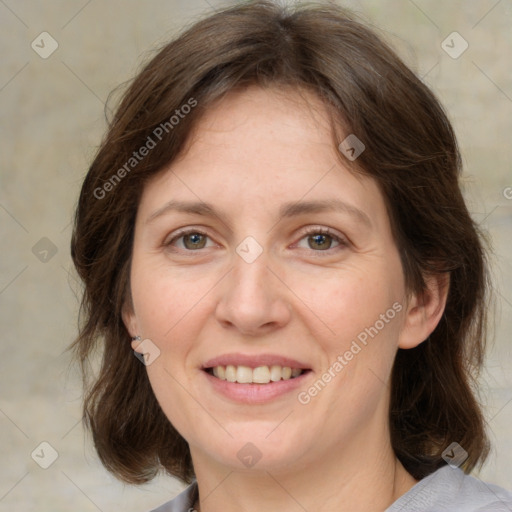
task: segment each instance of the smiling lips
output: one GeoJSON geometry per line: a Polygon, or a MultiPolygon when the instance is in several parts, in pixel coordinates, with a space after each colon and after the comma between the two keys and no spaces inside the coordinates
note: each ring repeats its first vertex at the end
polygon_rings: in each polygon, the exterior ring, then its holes
{"type": "Polygon", "coordinates": [[[251,383],[266,384],[279,381],[292,379],[309,370],[306,364],[300,362],[283,356],[268,354],[261,354],[252,356],[241,354],[228,354],[211,359],[204,364],[202,369],[222,380],[233,382],[249,384],[251,383]]]}
{"type": "Polygon", "coordinates": [[[266,366],[260,366],[253,369],[247,366],[241,365],[237,366],[231,365],[224,366],[220,365],[207,370],[209,373],[222,380],[227,380],[228,382],[249,383],[267,384],[271,382],[276,382],[280,380],[288,380],[298,376],[304,371],[298,368],[282,367],[278,365],[266,366]]]}

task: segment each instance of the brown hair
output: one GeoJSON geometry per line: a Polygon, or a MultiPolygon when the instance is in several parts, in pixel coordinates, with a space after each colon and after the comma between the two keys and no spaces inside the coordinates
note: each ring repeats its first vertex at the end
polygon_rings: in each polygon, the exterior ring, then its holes
{"type": "Polygon", "coordinates": [[[485,460],[489,449],[481,411],[472,389],[475,377],[482,364],[486,335],[486,300],[489,292],[486,258],[480,233],[469,215],[458,184],[462,163],[454,134],[445,113],[432,93],[376,34],[340,7],[324,4],[303,5],[290,8],[263,1],[250,1],[220,11],[196,23],[160,50],[131,83],[110,122],[108,131],[84,180],[77,208],[71,247],[72,259],[85,286],[82,299],[80,333],[72,346],[81,364],[86,388],[83,413],[102,463],[119,478],[130,483],[142,483],[154,477],[160,468],[188,483],[195,476],[188,444],[167,419],[156,400],[143,365],[134,357],[121,314],[124,303],[131,304],[129,276],[135,217],[144,183],[178,156],[202,113],[226,93],[254,84],[269,88],[276,85],[311,91],[329,107],[333,125],[333,143],[340,143],[334,128],[356,135],[367,147],[354,163],[338,152],[344,164],[375,179],[383,194],[401,257],[407,291],[422,292],[428,274],[450,273],[450,288],[443,318],[429,338],[414,349],[398,351],[392,374],[390,415],[391,443],[397,456],[414,478],[421,479],[443,465],[442,451],[455,440],[469,453],[463,467],[466,473],[485,460]],[[89,380],[88,362],[98,345],[103,349],[99,374],[89,380]],[[158,137],[159,141],[143,159],[132,161],[134,151],[158,137]],[[179,123],[169,120],[179,109],[179,123]]]}

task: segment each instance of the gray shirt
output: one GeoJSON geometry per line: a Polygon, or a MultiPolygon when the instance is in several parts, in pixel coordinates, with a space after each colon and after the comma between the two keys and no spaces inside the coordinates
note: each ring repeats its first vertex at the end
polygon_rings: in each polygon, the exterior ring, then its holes
{"type": "MultiPolygon", "coordinates": [[[[512,512],[512,493],[500,487],[486,483],[474,477],[467,475],[460,469],[445,466],[420,481],[390,506],[384,512],[512,512]]],[[[186,489],[172,500],[150,512],[188,512],[192,512],[195,501],[198,495],[197,481],[194,480],[186,489]]]]}

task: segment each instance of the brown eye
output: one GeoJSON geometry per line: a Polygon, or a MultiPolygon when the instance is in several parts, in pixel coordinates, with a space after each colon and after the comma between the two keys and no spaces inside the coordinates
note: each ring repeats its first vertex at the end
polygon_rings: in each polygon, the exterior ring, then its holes
{"type": "Polygon", "coordinates": [[[184,245],[186,248],[191,250],[204,248],[206,240],[205,234],[197,233],[193,233],[182,236],[184,243],[184,245]]]}
{"type": "Polygon", "coordinates": [[[308,244],[310,248],[314,249],[327,250],[331,248],[332,242],[334,238],[329,235],[321,233],[317,234],[308,236],[308,244]]]}
{"type": "Polygon", "coordinates": [[[312,249],[313,251],[318,252],[327,251],[331,249],[343,248],[348,246],[348,243],[342,238],[329,230],[325,228],[316,228],[308,230],[300,241],[307,240],[307,247],[302,246],[302,248],[312,249]]]}

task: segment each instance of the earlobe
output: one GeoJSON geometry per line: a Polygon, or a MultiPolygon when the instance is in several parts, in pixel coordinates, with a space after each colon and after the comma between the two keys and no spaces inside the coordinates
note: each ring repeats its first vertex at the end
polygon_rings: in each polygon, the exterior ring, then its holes
{"type": "Polygon", "coordinates": [[[131,338],[132,342],[131,341],[131,346],[134,351],[141,353],[143,353],[141,346],[141,336],[138,336],[138,335],[131,338]]]}
{"type": "Polygon", "coordinates": [[[404,323],[400,333],[398,347],[404,349],[414,348],[427,339],[437,326],[444,312],[448,295],[450,278],[448,273],[429,276],[425,279],[426,284],[426,288],[421,294],[413,294],[406,309],[404,323]]]}

